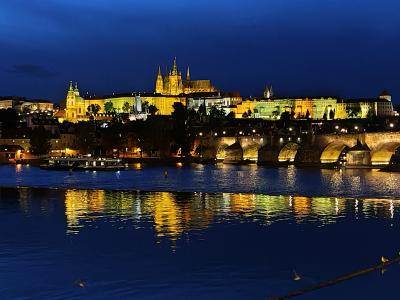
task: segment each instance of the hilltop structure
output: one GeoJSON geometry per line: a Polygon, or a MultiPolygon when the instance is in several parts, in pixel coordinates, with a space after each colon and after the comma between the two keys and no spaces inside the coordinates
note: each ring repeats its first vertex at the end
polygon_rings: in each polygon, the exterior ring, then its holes
{"type": "Polygon", "coordinates": [[[88,120],[90,115],[90,108],[93,104],[99,108],[96,114],[100,117],[108,112],[125,113],[147,113],[146,108],[151,105],[156,106],[158,115],[171,115],[174,103],[179,102],[191,109],[197,110],[203,105],[207,111],[214,106],[224,110],[226,114],[233,112],[236,118],[258,118],[276,120],[286,115],[298,119],[338,119],[395,116],[390,94],[385,91],[378,98],[342,99],[333,96],[281,97],[276,96],[271,85],[267,85],[261,97],[243,100],[239,93],[228,93],[217,90],[212,84],[210,80],[192,80],[189,67],[187,68],[186,79],[182,79],[182,74],[178,68],[176,58],[174,58],[172,68],[163,75],[159,66],[155,81],[155,91],[150,93],[136,93],[114,94],[108,96],[98,97],[86,95],[82,97],[79,92],[77,84],[70,83],[66,99],[65,120],[75,122],[82,120],[88,120]]]}
{"type": "Polygon", "coordinates": [[[163,77],[161,72],[161,68],[159,67],[156,80],[155,88],[155,92],[159,94],[166,95],[177,95],[203,92],[216,92],[216,89],[212,85],[210,80],[191,80],[190,73],[190,67],[187,68],[186,80],[182,80],[182,73],[178,69],[176,60],[176,56],[173,62],[173,66],[171,70],[163,77]]]}
{"type": "MultiPolygon", "coordinates": [[[[173,110],[173,103],[179,102],[186,106],[187,97],[193,97],[201,93],[203,99],[210,97],[214,99],[218,93],[216,88],[212,85],[210,80],[191,80],[189,66],[187,70],[186,80],[182,80],[182,73],[178,70],[176,58],[174,58],[172,69],[163,77],[161,73],[161,68],[159,67],[156,77],[155,84],[155,91],[152,93],[136,93],[114,94],[107,96],[100,97],[90,96],[81,96],[76,82],[74,86],[70,81],[66,99],[65,120],[72,122],[87,120],[89,117],[88,107],[92,105],[98,105],[99,109],[98,114],[102,114],[106,113],[105,104],[110,102],[113,111],[118,112],[134,112],[138,113],[142,112],[143,103],[156,106],[160,115],[170,115],[173,110]],[[125,110],[129,107],[129,111],[125,110]]],[[[225,97],[223,94],[216,97],[225,97]]]]}

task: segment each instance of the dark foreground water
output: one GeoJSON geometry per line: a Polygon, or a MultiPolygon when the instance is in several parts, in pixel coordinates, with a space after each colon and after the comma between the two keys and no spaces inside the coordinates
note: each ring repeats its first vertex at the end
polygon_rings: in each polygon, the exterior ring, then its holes
{"type": "MultiPolygon", "coordinates": [[[[0,186],[15,186],[8,188],[0,188],[0,299],[264,299],[378,263],[381,256],[394,257],[400,250],[400,201],[393,198],[400,195],[397,189],[398,175],[364,171],[344,173],[325,170],[272,169],[252,167],[220,167],[168,168],[168,178],[163,178],[163,168],[147,168],[117,173],[74,173],[42,171],[36,168],[12,167],[0,167],[0,186]],[[198,192],[138,192],[137,189],[158,190],[189,190],[198,192]],[[300,282],[291,280],[293,268],[304,278],[300,282]],[[63,189],[16,187],[23,186],[55,186],[63,189]],[[294,194],[331,195],[309,197],[299,196],[294,194]],[[350,194],[355,198],[334,196],[335,192],[339,195],[350,194]],[[287,195],[268,196],[264,192],[287,195]],[[212,193],[229,190],[233,193],[212,193]]],[[[399,293],[400,265],[393,265],[382,275],[379,271],[332,287],[305,295],[299,299],[398,299],[399,293]]]]}

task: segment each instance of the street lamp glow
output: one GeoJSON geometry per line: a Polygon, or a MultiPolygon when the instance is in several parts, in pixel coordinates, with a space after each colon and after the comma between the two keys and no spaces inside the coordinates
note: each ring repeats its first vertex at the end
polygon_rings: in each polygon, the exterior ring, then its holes
{"type": "Polygon", "coordinates": [[[335,129],[338,130],[339,128],[338,124],[337,126],[336,124],[335,129]]]}
{"type": "Polygon", "coordinates": [[[389,124],[390,128],[393,128],[395,126],[393,125],[395,124],[391,123],[389,124]]]}
{"type": "Polygon", "coordinates": [[[354,126],[354,129],[357,130],[359,129],[358,126],[354,126]]]}
{"type": "Polygon", "coordinates": [[[201,132],[200,131],[199,136],[203,136],[203,133],[201,132]]]}

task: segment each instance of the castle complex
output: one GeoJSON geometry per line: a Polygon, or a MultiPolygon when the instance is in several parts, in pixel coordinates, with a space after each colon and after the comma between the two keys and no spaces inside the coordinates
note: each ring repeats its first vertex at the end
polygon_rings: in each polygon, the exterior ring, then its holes
{"type": "Polygon", "coordinates": [[[208,111],[212,106],[224,109],[226,113],[233,112],[236,118],[250,117],[277,120],[286,112],[299,119],[309,118],[318,119],[343,119],[355,117],[364,118],[371,116],[390,116],[394,115],[391,97],[386,91],[377,98],[349,99],[340,99],[336,97],[275,97],[271,86],[266,86],[262,97],[243,100],[238,93],[224,93],[216,89],[209,80],[191,80],[189,66],[187,69],[186,78],[182,79],[182,74],[178,68],[176,58],[174,58],[172,68],[163,76],[159,66],[155,81],[155,90],[151,93],[137,93],[115,94],[103,97],[81,96],[79,92],[77,84],[74,85],[70,82],[66,100],[65,120],[73,122],[88,120],[89,116],[89,107],[93,104],[99,107],[98,115],[106,112],[106,106],[111,107],[113,112],[122,113],[134,112],[141,113],[143,104],[154,105],[158,109],[157,114],[162,115],[171,115],[174,103],[178,101],[189,108],[197,109],[203,104],[208,111]]]}
{"type": "Polygon", "coordinates": [[[168,95],[177,95],[194,93],[203,92],[215,92],[216,90],[212,85],[210,80],[190,80],[190,71],[189,66],[187,69],[186,80],[182,80],[182,74],[177,67],[176,58],[174,58],[172,70],[167,73],[163,79],[161,72],[161,68],[159,67],[157,76],[156,80],[155,91],[157,94],[168,95]]]}
{"type": "Polygon", "coordinates": [[[128,106],[135,112],[140,113],[142,105],[141,104],[147,102],[147,104],[156,106],[160,115],[170,115],[173,110],[173,103],[179,102],[185,105],[187,98],[191,95],[195,95],[199,93],[214,97],[217,91],[212,85],[210,80],[190,80],[189,66],[187,70],[186,80],[182,80],[182,75],[177,66],[176,57],[173,62],[172,69],[163,77],[161,73],[161,68],[159,67],[155,82],[155,91],[152,93],[137,93],[115,94],[109,96],[99,97],[94,97],[90,96],[84,97],[81,96],[77,84],[73,85],[71,81],[67,93],[65,115],[65,120],[73,122],[88,120],[88,107],[93,104],[100,106],[99,114],[105,113],[105,104],[111,101],[113,111],[121,113],[125,111],[128,106]]]}

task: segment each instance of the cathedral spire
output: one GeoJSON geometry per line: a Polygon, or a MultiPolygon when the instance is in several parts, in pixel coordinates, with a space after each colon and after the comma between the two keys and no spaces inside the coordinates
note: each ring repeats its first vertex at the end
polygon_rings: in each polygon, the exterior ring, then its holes
{"type": "Polygon", "coordinates": [[[73,84],[71,80],[69,83],[69,91],[73,91],[73,84]]]}
{"type": "Polygon", "coordinates": [[[159,65],[158,67],[158,71],[157,76],[162,76],[161,71],[161,69],[159,65]]]}
{"type": "Polygon", "coordinates": [[[190,81],[190,68],[188,65],[187,69],[186,80],[189,81],[190,81]]]}
{"type": "Polygon", "coordinates": [[[178,74],[177,70],[177,66],[176,57],[174,57],[173,64],[172,75],[176,75],[178,74]]]}

